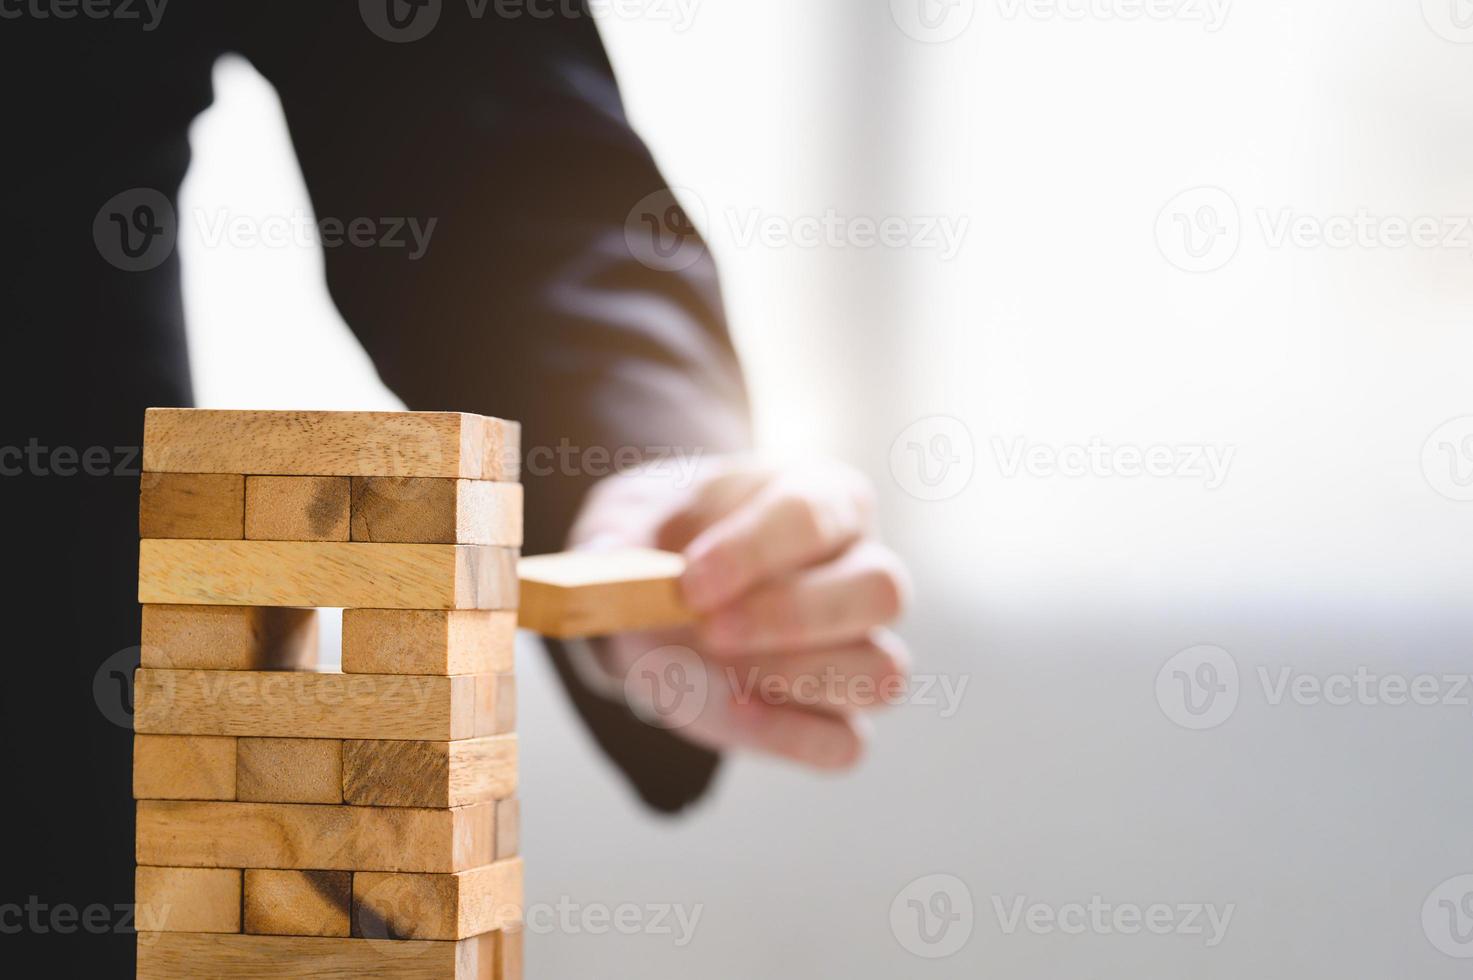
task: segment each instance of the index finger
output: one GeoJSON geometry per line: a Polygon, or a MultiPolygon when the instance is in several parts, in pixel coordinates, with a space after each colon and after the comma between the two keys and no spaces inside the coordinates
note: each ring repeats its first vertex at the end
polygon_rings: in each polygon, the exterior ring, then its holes
{"type": "Polygon", "coordinates": [[[873,510],[872,492],[859,474],[843,472],[777,481],[697,536],[686,551],[687,569],[681,582],[687,603],[699,613],[709,612],[743,595],[761,582],[827,559],[843,551],[860,538],[868,528],[873,510]]]}

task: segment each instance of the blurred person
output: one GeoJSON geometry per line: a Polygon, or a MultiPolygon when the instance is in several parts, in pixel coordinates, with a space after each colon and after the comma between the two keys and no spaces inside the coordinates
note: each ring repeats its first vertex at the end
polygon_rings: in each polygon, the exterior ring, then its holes
{"type": "Polygon", "coordinates": [[[391,0],[338,3],[235,2],[69,5],[34,0],[0,9],[0,78],[6,83],[3,270],[0,285],[8,364],[1,461],[9,527],[9,655],[2,687],[9,856],[0,868],[0,942],[18,958],[64,975],[125,976],[132,968],[131,903],[134,843],[128,720],[106,707],[137,660],[137,481],[144,409],[192,404],[176,248],[178,189],[189,163],[188,125],[211,101],[211,64],[225,53],[243,54],[278,90],[316,214],[322,222],[366,222],[384,240],[324,249],[329,292],[387,385],[412,410],[461,410],[519,420],[523,425],[528,553],[629,542],[682,550],[690,561],[682,588],[702,620],[690,630],[620,636],[573,647],[549,644],[559,676],[598,743],[652,809],[678,812],[708,788],[723,749],[750,749],[826,770],[853,765],[865,741],[864,707],[839,692],[814,705],[742,697],[734,677],[836,674],[884,685],[904,677],[905,650],[884,627],[899,615],[907,587],[901,561],[875,539],[870,487],[840,463],[768,464],[751,455],[746,393],[722,312],[714,264],[627,120],[594,23],[579,3],[548,16],[499,16],[496,8],[391,0]],[[626,701],[630,668],[641,663],[657,675],[672,663],[705,674],[704,710],[676,725],[648,723],[650,706],[626,701]],[[629,447],[640,457],[678,451],[694,465],[678,480],[653,459],[616,475],[588,460],[629,447]],[[416,219],[429,234],[413,248],[390,246],[388,226],[416,219]],[[658,223],[649,255],[633,244],[645,217],[658,223]],[[538,450],[573,464],[531,465],[538,450]],[[19,957],[23,938],[42,958],[19,957]]]}

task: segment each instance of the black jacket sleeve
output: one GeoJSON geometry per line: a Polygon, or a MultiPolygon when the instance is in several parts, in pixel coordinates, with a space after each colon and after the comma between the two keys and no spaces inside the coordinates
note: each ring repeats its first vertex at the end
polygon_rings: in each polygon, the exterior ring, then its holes
{"type": "MultiPolygon", "coordinates": [[[[714,265],[626,118],[595,25],[585,13],[535,17],[518,5],[521,16],[498,16],[496,4],[382,2],[399,16],[433,19],[423,37],[388,40],[364,13],[372,4],[257,3],[248,7],[251,22],[230,33],[279,91],[323,235],[329,291],[388,386],[414,410],[465,410],[522,422],[529,553],[559,549],[586,489],[618,462],[671,448],[708,453],[744,448],[749,440],[746,395],[723,318],[714,265]]],[[[717,759],[585,690],[555,644],[553,661],[596,739],[652,806],[674,811],[700,795],[711,778],[717,759]]]]}

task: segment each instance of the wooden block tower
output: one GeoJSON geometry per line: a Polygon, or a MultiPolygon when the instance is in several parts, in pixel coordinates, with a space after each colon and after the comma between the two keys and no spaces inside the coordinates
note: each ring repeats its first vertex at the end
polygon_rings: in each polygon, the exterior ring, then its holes
{"type": "Polygon", "coordinates": [[[143,615],[141,667],[136,677],[134,792],[137,801],[138,978],[391,977],[419,980],[510,980],[521,977],[522,867],[519,856],[513,648],[522,511],[516,424],[457,413],[252,412],[155,409],[146,418],[139,586],[143,615]],[[318,669],[316,607],[344,608],[341,672],[318,669]]]}

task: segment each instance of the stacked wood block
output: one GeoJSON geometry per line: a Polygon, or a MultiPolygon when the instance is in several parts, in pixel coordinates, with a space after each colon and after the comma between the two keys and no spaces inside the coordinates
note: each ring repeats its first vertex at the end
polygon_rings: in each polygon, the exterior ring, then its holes
{"type": "Polygon", "coordinates": [[[513,650],[522,505],[515,424],[456,413],[355,413],[152,410],[147,415],[141,502],[139,599],[143,606],[142,664],[136,678],[134,794],[137,801],[139,978],[380,977],[510,980],[521,975],[522,868],[519,856],[513,650]],[[341,671],[318,669],[316,607],[344,608],[341,671]]]}

